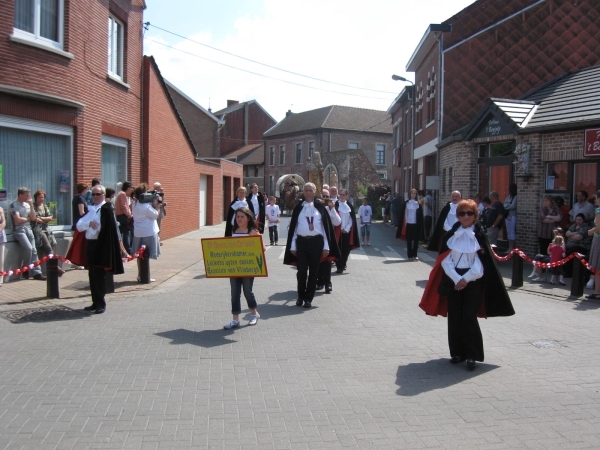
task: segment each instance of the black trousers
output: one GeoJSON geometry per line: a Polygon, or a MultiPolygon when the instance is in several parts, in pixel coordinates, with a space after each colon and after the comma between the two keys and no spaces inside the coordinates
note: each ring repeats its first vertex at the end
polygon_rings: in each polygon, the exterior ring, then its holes
{"type": "Polygon", "coordinates": [[[278,241],[278,227],[276,226],[269,226],[268,229],[269,229],[269,233],[270,243],[277,243],[278,241]]]}
{"type": "Polygon", "coordinates": [[[306,237],[302,236],[297,236],[296,246],[297,252],[296,256],[297,260],[297,285],[298,299],[311,302],[314,298],[321,257],[324,245],[323,236],[310,236],[306,237]]]}
{"type": "Polygon", "coordinates": [[[325,261],[320,263],[319,268],[319,272],[317,281],[317,285],[327,285],[331,283],[331,267],[332,265],[330,261],[325,261]]]}
{"type": "Polygon", "coordinates": [[[336,262],[336,266],[338,270],[342,270],[346,267],[350,252],[350,233],[341,233],[340,242],[340,258],[336,262]]]}
{"type": "Polygon", "coordinates": [[[424,216],[424,223],[425,241],[429,241],[431,234],[431,230],[432,226],[433,218],[432,216],[424,216]]]}
{"type": "Polygon", "coordinates": [[[482,278],[472,282],[469,282],[463,290],[455,291],[448,299],[448,337],[450,353],[451,356],[457,356],[478,361],[484,361],[484,354],[482,334],[478,323],[477,314],[482,299],[484,283],[482,278]]]}
{"type": "Polygon", "coordinates": [[[87,253],[89,264],[88,272],[93,306],[97,308],[106,308],[105,295],[105,276],[106,272],[104,268],[94,265],[93,263],[98,257],[98,252],[103,251],[98,245],[98,240],[89,240],[87,243],[87,253]]]}
{"type": "Polygon", "coordinates": [[[420,234],[420,230],[419,229],[418,224],[411,224],[407,223],[406,226],[407,253],[408,258],[412,258],[417,257],[418,246],[420,234]]]}

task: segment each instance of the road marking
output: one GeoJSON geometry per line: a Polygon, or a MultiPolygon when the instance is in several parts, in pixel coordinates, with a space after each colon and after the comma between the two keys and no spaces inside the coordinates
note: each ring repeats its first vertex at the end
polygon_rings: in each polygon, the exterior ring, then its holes
{"type": "Polygon", "coordinates": [[[427,254],[423,253],[419,253],[418,256],[418,257],[421,261],[428,262],[435,262],[435,258],[433,258],[427,254]]]}
{"type": "Polygon", "coordinates": [[[386,259],[386,260],[393,261],[402,261],[407,259],[405,258],[396,252],[394,251],[382,251],[382,253],[386,259]]]}
{"type": "Polygon", "coordinates": [[[351,251],[350,255],[350,259],[353,260],[369,260],[369,258],[365,253],[363,248],[359,248],[352,251],[351,251]]]}
{"type": "Polygon", "coordinates": [[[286,247],[282,248],[282,251],[278,258],[279,259],[284,259],[285,252],[285,248],[286,247]]]}

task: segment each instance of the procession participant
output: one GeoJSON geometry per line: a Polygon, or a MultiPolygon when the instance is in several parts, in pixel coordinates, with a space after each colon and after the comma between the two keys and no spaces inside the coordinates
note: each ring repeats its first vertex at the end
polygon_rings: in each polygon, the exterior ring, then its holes
{"type": "Polygon", "coordinates": [[[92,188],[92,197],[93,205],[88,205],[88,212],[77,222],[77,230],[85,234],[87,244],[88,274],[93,305],[83,308],[87,311],[92,311],[98,314],[104,313],[106,308],[105,295],[105,276],[107,272],[118,274],[124,273],[119,240],[118,224],[115,217],[113,204],[105,201],[106,189],[100,183],[92,188]]]}
{"type": "Polygon", "coordinates": [[[294,208],[290,224],[284,259],[284,265],[297,265],[297,288],[298,298],[296,302],[297,306],[311,307],[314,296],[319,267],[321,260],[333,260],[339,257],[339,252],[329,214],[322,203],[315,200],[316,186],[310,182],[305,184],[303,190],[304,200],[294,208]]]}
{"type": "Polygon", "coordinates": [[[410,197],[404,204],[399,215],[399,223],[396,235],[397,239],[405,238],[407,242],[407,258],[413,260],[418,260],[418,247],[420,232],[422,230],[423,222],[423,207],[417,200],[417,189],[411,189],[410,193],[410,197]]]}
{"type": "MultiPolygon", "coordinates": [[[[332,225],[333,225],[336,242],[339,242],[339,238],[341,234],[341,219],[335,207],[335,205],[330,199],[330,194],[328,190],[324,189],[322,194],[325,207],[329,214],[332,225]]],[[[328,294],[333,291],[331,280],[331,263],[328,259],[320,263],[319,270],[319,277],[318,275],[316,290],[320,290],[325,288],[325,293],[328,294]]]]}
{"type": "Polygon", "coordinates": [[[446,232],[450,230],[455,223],[457,223],[458,219],[456,215],[456,209],[458,204],[462,197],[460,191],[453,191],[451,194],[451,199],[444,207],[441,211],[428,245],[427,250],[432,251],[439,251],[440,246],[446,232]]]}
{"type": "Polygon", "coordinates": [[[360,243],[359,232],[357,224],[356,215],[353,208],[347,203],[348,193],[347,189],[341,189],[339,195],[339,199],[336,204],[336,208],[341,218],[341,232],[339,240],[340,256],[339,260],[336,263],[337,269],[336,273],[341,274],[347,267],[347,261],[351,250],[355,249],[360,247],[360,243]]]}
{"type": "Polygon", "coordinates": [[[251,191],[246,198],[248,204],[248,208],[251,210],[254,215],[256,224],[258,225],[260,233],[263,234],[265,225],[265,203],[264,196],[259,192],[258,185],[254,182],[251,186],[251,191]]]}
{"type": "Polygon", "coordinates": [[[429,315],[448,316],[448,338],[451,362],[455,364],[466,360],[468,369],[474,369],[477,361],[484,361],[483,340],[477,317],[511,316],[515,313],[502,278],[494,261],[489,243],[477,220],[478,212],[477,204],[472,200],[464,200],[459,202],[456,210],[459,220],[445,236],[440,254],[431,273],[419,306],[429,315]],[[449,288],[447,294],[442,286],[449,288]]]}
{"type": "Polygon", "coordinates": [[[330,196],[331,201],[335,203],[338,201],[338,188],[335,186],[331,186],[329,190],[330,196]]]}
{"type": "MultiPolygon", "coordinates": [[[[248,325],[252,326],[256,325],[260,315],[257,311],[257,302],[253,290],[254,277],[230,277],[232,312],[233,319],[223,327],[226,329],[231,329],[239,327],[240,323],[239,318],[241,311],[241,292],[243,291],[248,307],[252,311],[248,325]]],[[[256,235],[260,236],[258,226],[254,220],[253,214],[249,208],[241,207],[235,212],[235,223],[232,228],[232,237],[252,236],[256,235]]],[[[267,251],[261,237],[262,248],[263,252],[267,251]]]]}
{"type": "Polygon", "coordinates": [[[248,203],[246,200],[246,187],[241,186],[236,189],[236,198],[232,201],[228,210],[227,219],[226,217],[225,237],[231,236],[233,227],[235,220],[235,213],[239,208],[244,207],[249,207],[248,203]]]}

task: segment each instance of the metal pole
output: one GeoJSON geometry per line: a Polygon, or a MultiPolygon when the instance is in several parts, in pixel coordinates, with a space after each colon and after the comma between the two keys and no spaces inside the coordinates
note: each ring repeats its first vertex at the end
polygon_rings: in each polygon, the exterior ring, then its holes
{"type": "Polygon", "coordinates": [[[49,259],[46,264],[47,276],[47,298],[60,298],[59,292],[58,273],[58,259],[49,259]]]}
{"type": "Polygon", "coordinates": [[[522,258],[515,254],[513,254],[512,277],[512,281],[511,288],[519,288],[523,286],[523,262],[522,258]]]}
{"type": "Polygon", "coordinates": [[[571,290],[571,296],[577,297],[581,297],[584,292],[584,281],[585,269],[581,262],[578,258],[574,258],[573,263],[573,268],[571,290]]]}

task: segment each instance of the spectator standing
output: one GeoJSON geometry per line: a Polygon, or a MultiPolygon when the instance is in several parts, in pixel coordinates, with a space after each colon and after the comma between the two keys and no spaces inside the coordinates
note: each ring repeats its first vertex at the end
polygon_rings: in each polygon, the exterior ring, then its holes
{"type": "MultiPolygon", "coordinates": [[[[158,198],[159,214],[157,222],[159,229],[159,238],[160,236],[160,231],[162,228],[162,220],[167,214],[166,210],[167,202],[164,201],[164,190],[160,182],[154,182],[154,190],[161,194],[158,198]]],[[[160,242],[161,247],[163,242],[160,242]]]]}
{"type": "Polygon", "coordinates": [[[587,296],[588,299],[600,299],[600,191],[597,191],[596,196],[596,205],[595,212],[594,227],[588,231],[588,235],[593,237],[592,245],[590,250],[589,263],[596,271],[594,275],[594,293],[587,296]]]}
{"type": "Polygon", "coordinates": [[[561,216],[561,220],[559,224],[561,228],[565,229],[569,227],[570,221],[570,208],[566,205],[563,196],[556,196],[555,199],[556,204],[560,212],[561,216]]]}
{"type": "MultiPolygon", "coordinates": [[[[6,226],[6,219],[4,209],[0,206],[0,272],[4,272],[4,248],[7,241],[6,236],[5,230],[6,226]]],[[[3,283],[4,276],[0,275],[0,287],[3,283]]]]}
{"type": "Polygon", "coordinates": [[[510,252],[515,248],[516,234],[517,212],[517,184],[509,184],[509,194],[505,200],[503,207],[506,214],[505,221],[506,225],[508,244],[509,242],[508,252],[510,252]]]}
{"type": "Polygon", "coordinates": [[[593,204],[588,201],[588,193],[584,190],[580,190],[576,195],[577,202],[573,206],[569,213],[571,223],[575,222],[577,214],[581,213],[584,215],[584,221],[590,223],[594,220],[594,215],[595,209],[593,204]]]}
{"type": "Polygon", "coordinates": [[[265,208],[265,215],[268,221],[269,232],[270,246],[278,245],[278,225],[280,222],[280,211],[279,206],[275,204],[276,199],[273,195],[269,199],[269,204],[265,208]]]}
{"type": "MultiPolygon", "coordinates": [[[[106,188],[105,201],[110,203],[113,204],[113,212],[114,214],[115,193],[116,193],[115,189],[110,188],[106,188]]],[[[119,231],[119,244],[122,258],[129,258],[129,254],[125,248],[122,241],[122,237],[119,231]]],[[[117,183],[119,184],[117,185],[121,184],[122,187],[122,183],[117,183]]],[[[116,213],[115,215],[115,221],[116,219],[116,213]]]]}
{"type": "MultiPolygon", "coordinates": [[[[22,187],[18,189],[18,195],[17,200],[10,205],[11,215],[13,226],[13,236],[21,247],[23,254],[23,262],[26,267],[38,260],[38,257],[33,232],[31,226],[31,222],[35,223],[36,219],[30,188],[22,187]]],[[[44,280],[47,278],[42,274],[39,266],[36,266],[23,273],[23,278],[28,279],[31,271],[35,280],[44,280]]]]}
{"type": "Polygon", "coordinates": [[[497,243],[499,232],[503,225],[503,220],[506,214],[502,203],[499,199],[499,195],[497,191],[492,191],[489,196],[492,203],[491,208],[495,209],[495,219],[493,223],[487,228],[487,234],[488,240],[491,245],[496,245],[497,243]]]}
{"type": "Polygon", "coordinates": [[[134,189],[131,182],[127,181],[124,181],[121,187],[121,191],[117,194],[115,202],[115,212],[117,221],[119,225],[119,230],[121,235],[124,248],[128,254],[132,254],[132,248],[133,230],[131,222],[133,217],[131,209],[131,196],[134,189]]]}
{"type": "Polygon", "coordinates": [[[84,216],[88,212],[87,203],[83,193],[89,188],[85,183],[78,183],[76,186],[76,194],[73,198],[72,203],[72,212],[73,220],[72,231],[77,232],[76,225],[80,218],[84,216]]]}
{"type": "MultiPolygon", "coordinates": [[[[32,229],[34,235],[36,248],[39,255],[39,250],[43,250],[46,255],[53,254],[57,245],[56,240],[48,225],[53,218],[44,202],[46,199],[46,194],[43,190],[39,190],[34,193],[34,203],[33,207],[36,215],[36,221],[31,223],[32,229]]],[[[64,275],[64,271],[59,265],[58,270],[58,277],[64,275]]]]}
{"type": "Polygon", "coordinates": [[[423,205],[423,219],[425,238],[425,242],[428,243],[431,235],[431,231],[433,222],[433,199],[431,190],[427,190],[424,198],[423,205]]]}
{"type": "Polygon", "coordinates": [[[93,187],[101,184],[101,180],[97,179],[99,178],[93,178],[91,182],[91,189],[88,189],[87,194],[86,192],[85,198],[87,205],[93,205],[94,203],[92,197],[92,191],[93,187]]]}
{"type": "Polygon", "coordinates": [[[546,195],[543,200],[543,204],[539,211],[538,230],[537,234],[540,254],[547,254],[548,247],[553,239],[553,229],[558,226],[561,220],[561,214],[552,196],[546,195]]]}
{"type": "MultiPolygon", "coordinates": [[[[556,263],[562,260],[565,256],[565,252],[564,237],[560,235],[554,237],[552,242],[548,248],[548,253],[550,256],[550,263],[556,263]]],[[[551,284],[557,284],[556,276],[560,277],[559,278],[558,283],[564,286],[566,284],[563,279],[562,266],[552,267],[551,270],[552,275],[551,280],[551,284]]]]}
{"type": "MultiPolygon", "coordinates": [[[[538,265],[533,265],[533,269],[531,274],[529,276],[532,282],[543,282],[544,280],[543,273],[544,269],[538,265]]],[[[547,249],[545,253],[536,254],[533,261],[546,264],[550,262],[550,256],[547,249]]],[[[562,236],[562,228],[558,227],[552,230],[552,240],[557,236],[562,236]]]]}
{"type": "Polygon", "coordinates": [[[372,208],[368,203],[368,199],[363,197],[363,204],[359,208],[358,214],[360,218],[360,223],[361,227],[360,231],[361,241],[361,245],[365,245],[370,246],[370,231],[372,215],[372,208]]]}
{"type": "MultiPolygon", "coordinates": [[[[147,185],[144,182],[135,188],[133,195],[135,200],[132,204],[131,212],[133,216],[134,224],[132,248],[137,252],[142,245],[145,245],[144,258],[157,259],[160,255],[160,249],[158,235],[159,230],[157,220],[159,214],[157,200],[149,202],[143,201],[143,196],[147,190],[147,185]]],[[[141,282],[141,264],[138,257],[138,274],[137,281],[141,282]]],[[[156,280],[150,279],[151,283],[156,280]]]]}
{"type": "MultiPolygon", "coordinates": [[[[585,217],[583,213],[578,213],[573,224],[569,227],[565,233],[566,241],[566,257],[567,257],[574,253],[582,253],[587,259],[589,254],[593,238],[587,234],[591,226],[585,222],[585,217]]],[[[569,260],[563,267],[563,273],[565,277],[569,278],[572,276],[573,266],[573,260],[569,260]]]]}

